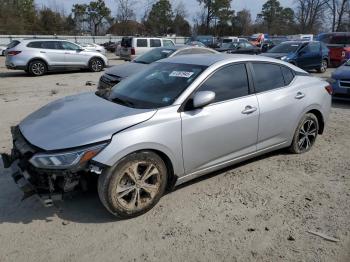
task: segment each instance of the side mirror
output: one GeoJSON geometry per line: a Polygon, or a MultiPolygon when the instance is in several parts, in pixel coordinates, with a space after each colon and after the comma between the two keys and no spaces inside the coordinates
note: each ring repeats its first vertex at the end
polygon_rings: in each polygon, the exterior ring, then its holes
{"type": "Polygon", "coordinates": [[[78,53],[84,51],[84,49],[76,49],[76,53],[77,51],[78,53]]]}
{"type": "Polygon", "coordinates": [[[208,105],[213,102],[214,102],[216,96],[214,92],[210,91],[200,91],[194,95],[193,101],[193,105],[194,109],[202,108],[208,105]]]}

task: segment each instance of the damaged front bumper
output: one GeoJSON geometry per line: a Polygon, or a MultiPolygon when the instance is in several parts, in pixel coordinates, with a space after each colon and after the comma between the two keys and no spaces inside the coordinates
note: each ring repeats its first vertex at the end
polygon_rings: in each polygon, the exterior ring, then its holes
{"type": "Polygon", "coordinates": [[[14,127],[11,129],[13,140],[13,147],[11,155],[5,154],[1,154],[0,161],[0,165],[4,168],[5,172],[10,174],[17,185],[24,194],[22,200],[32,196],[38,197],[44,206],[49,207],[53,205],[55,201],[63,200],[65,196],[69,196],[80,189],[87,190],[89,181],[95,178],[90,174],[103,172],[98,166],[92,166],[88,163],[69,169],[44,169],[38,168],[32,165],[29,160],[36,154],[44,152],[42,150],[32,145],[23,137],[18,127],[14,127]]]}
{"type": "Polygon", "coordinates": [[[5,154],[1,154],[0,159],[0,164],[4,169],[5,171],[9,172],[14,181],[23,193],[22,201],[32,196],[36,196],[41,202],[45,207],[49,207],[53,206],[53,202],[62,200],[62,194],[58,193],[39,193],[36,187],[30,181],[30,176],[27,171],[23,170],[19,167],[19,159],[16,160],[11,163],[11,156],[5,154]]]}

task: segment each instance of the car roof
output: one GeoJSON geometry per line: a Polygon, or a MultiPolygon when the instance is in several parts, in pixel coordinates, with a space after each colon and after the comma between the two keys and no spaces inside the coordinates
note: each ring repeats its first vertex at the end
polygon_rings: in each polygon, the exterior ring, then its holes
{"type": "Polygon", "coordinates": [[[218,54],[198,54],[182,56],[177,56],[161,60],[158,62],[166,62],[171,63],[188,64],[206,66],[210,66],[218,62],[226,61],[227,62],[239,62],[250,61],[271,62],[285,64],[279,60],[274,59],[269,57],[249,55],[231,54],[218,54]]]}

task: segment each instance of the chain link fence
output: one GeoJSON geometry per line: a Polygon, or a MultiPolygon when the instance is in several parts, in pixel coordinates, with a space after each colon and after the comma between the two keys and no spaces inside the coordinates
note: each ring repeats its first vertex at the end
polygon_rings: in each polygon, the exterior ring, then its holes
{"type": "MultiPolygon", "coordinates": [[[[121,40],[123,36],[112,36],[114,35],[106,36],[83,36],[61,35],[0,35],[0,45],[7,45],[13,40],[20,40],[26,38],[54,38],[63,39],[74,42],[83,43],[91,43],[102,44],[108,42],[116,42],[121,41],[121,40]]],[[[188,38],[186,37],[163,37],[165,38],[173,40],[175,44],[184,44],[188,38]]]]}

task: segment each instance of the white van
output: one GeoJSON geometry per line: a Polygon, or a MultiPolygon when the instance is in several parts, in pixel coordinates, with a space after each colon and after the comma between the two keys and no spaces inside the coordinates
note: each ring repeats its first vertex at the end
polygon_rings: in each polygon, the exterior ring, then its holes
{"type": "Polygon", "coordinates": [[[158,38],[152,37],[123,37],[121,43],[120,58],[126,60],[132,60],[138,56],[139,56],[154,48],[159,47],[174,47],[175,45],[173,41],[169,39],[158,38]]]}

